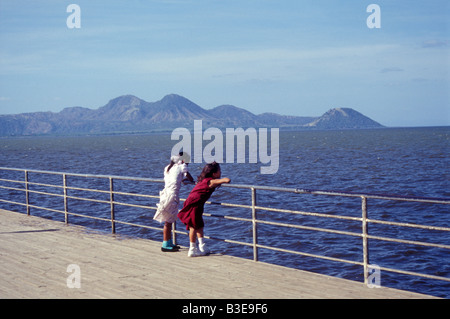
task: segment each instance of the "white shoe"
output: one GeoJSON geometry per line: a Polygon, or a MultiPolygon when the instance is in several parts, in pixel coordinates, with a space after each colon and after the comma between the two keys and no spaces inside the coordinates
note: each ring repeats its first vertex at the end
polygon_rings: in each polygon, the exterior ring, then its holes
{"type": "Polygon", "coordinates": [[[207,247],[205,243],[201,244],[199,244],[199,250],[206,255],[208,255],[210,252],[209,248],[207,247]]]}
{"type": "Polygon", "coordinates": [[[192,248],[190,248],[188,252],[188,257],[194,257],[205,256],[206,254],[201,251],[196,247],[192,248]]]}

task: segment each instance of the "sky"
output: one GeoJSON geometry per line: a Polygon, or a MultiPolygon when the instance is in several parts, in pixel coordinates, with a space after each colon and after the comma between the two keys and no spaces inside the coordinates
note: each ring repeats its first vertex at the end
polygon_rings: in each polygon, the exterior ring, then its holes
{"type": "Polygon", "coordinates": [[[225,104],[235,105],[255,113],[274,112],[285,115],[318,116],[335,107],[351,107],[385,126],[427,126],[450,125],[450,0],[345,0],[122,0],[99,1],[95,0],[0,0],[0,115],[42,111],[60,112],[64,107],[79,106],[97,109],[120,95],[131,94],[149,102],[158,101],[168,94],[179,94],[206,109],[225,104]],[[77,4],[81,14],[68,9],[69,4],[77,4]],[[379,10],[366,10],[370,4],[378,5],[379,10]],[[79,28],[71,26],[79,21],[79,28]],[[375,22],[379,27],[369,28],[375,22]]]}

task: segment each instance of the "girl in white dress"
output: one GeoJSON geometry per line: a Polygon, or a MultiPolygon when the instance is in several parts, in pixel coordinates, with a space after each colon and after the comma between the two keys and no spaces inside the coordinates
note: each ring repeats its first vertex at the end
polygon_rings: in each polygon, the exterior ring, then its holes
{"type": "Polygon", "coordinates": [[[190,160],[190,156],[184,152],[180,152],[178,156],[172,156],[170,164],[165,167],[164,172],[164,177],[165,187],[160,193],[160,201],[157,205],[157,210],[153,219],[161,222],[159,223],[165,222],[163,230],[163,242],[161,250],[164,252],[174,252],[179,250],[179,246],[174,245],[172,241],[171,230],[172,232],[172,224],[176,221],[178,212],[179,202],[179,192],[182,181],[186,180],[193,183],[194,181],[188,170],[188,164],[190,160]]]}

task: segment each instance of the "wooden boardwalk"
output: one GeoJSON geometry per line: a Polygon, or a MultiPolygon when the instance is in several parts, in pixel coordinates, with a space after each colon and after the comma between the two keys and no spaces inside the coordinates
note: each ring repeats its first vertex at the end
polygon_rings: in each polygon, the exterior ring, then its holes
{"type": "Polygon", "coordinates": [[[169,298],[190,299],[203,298],[224,299],[237,298],[241,299],[278,298],[284,299],[317,298],[432,298],[428,296],[389,288],[368,288],[362,283],[229,256],[211,255],[206,257],[188,258],[186,249],[176,253],[164,253],[160,251],[160,243],[154,241],[116,236],[94,232],[83,227],[71,225],[67,226],[60,222],[3,210],[0,210],[0,298],[169,298]],[[72,264],[79,265],[81,288],[67,288],[67,278],[75,273],[67,272],[67,267],[72,264]]]}

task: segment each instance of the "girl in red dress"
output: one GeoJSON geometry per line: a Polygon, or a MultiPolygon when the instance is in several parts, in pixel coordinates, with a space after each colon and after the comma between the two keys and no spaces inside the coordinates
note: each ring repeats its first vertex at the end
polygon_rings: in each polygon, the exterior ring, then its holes
{"type": "Polygon", "coordinates": [[[204,243],[203,233],[204,223],[202,217],[205,203],[217,187],[224,183],[230,183],[230,179],[226,177],[221,179],[221,172],[220,165],[214,162],[205,166],[202,172],[198,177],[197,183],[184,203],[183,207],[178,214],[179,219],[186,225],[187,230],[189,230],[190,246],[188,254],[189,257],[203,256],[208,254],[209,250],[204,243]],[[199,245],[197,248],[196,241],[198,237],[199,245]]]}

